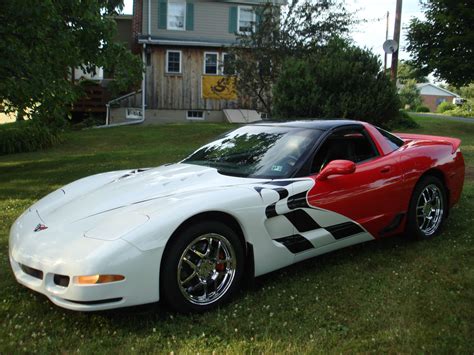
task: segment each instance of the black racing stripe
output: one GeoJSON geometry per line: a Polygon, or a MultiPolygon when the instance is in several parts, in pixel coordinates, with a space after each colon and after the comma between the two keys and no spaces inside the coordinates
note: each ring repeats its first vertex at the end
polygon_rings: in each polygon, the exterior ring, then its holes
{"type": "Polygon", "coordinates": [[[260,196],[262,196],[261,191],[265,188],[261,187],[254,187],[254,189],[258,192],[260,196]]]}
{"type": "Polygon", "coordinates": [[[265,212],[267,218],[270,218],[275,217],[279,214],[276,211],[276,203],[274,203],[266,207],[265,212]]]}
{"type": "Polygon", "coordinates": [[[321,228],[321,227],[308,213],[301,209],[296,210],[283,214],[294,226],[299,232],[305,232],[321,228]]]}
{"type": "Polygon", "coordinates": [[[355,223],[351,222],[346,222],[344,223],[343,223],[327,227],[325,227],[326,230],[330,232],[335,239],[340,239],[348,237],[359,233],[364,232],[364,231],[360,226],[355,223]]]}
{"type": "Polygon", "coordinates": [[[281,200],[287,197],[289,194],[288,190],[284,188],[276,188],[272,190],[276,191],[279,195],[280,199],[281,200]]]}
{"type": "Polygon", "coordinates": [[[280,243],[281,243],[286,247],[293,253],[298,253],[309,249],[314,248],[314,247],[311,242],[304,237],[298,234],[295,235],[293,235],[281,238],[276,239],[274,240],[280,243]]]}
{"type": "Polygon", "coordinates": [[[301,208],[310,208],[312,207],[308,205],[306,194],[307,196],[307,191],[306,191],[293,195],[288,198],[288,208],[292,210],[294,209],[301,208]]]}
{"type": "Polygon", "coordinates": [[[268,219],[276,216],[279,214],[276,211],[276,204],[280,201],[287,197],[289,194],[288,190],[284,188],[272,188],[274,189],[269,189],[278,193],[279,195],[279,200],[273,203],[266,207],[265,213],[268,219]]]}

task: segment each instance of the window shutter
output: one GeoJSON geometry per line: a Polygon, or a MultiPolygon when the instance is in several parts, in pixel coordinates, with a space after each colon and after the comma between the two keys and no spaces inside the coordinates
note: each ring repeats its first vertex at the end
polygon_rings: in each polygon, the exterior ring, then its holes
{"type": "Polygon", "coordinates": [[[256,19],[256,27],[258,28],[260,25],[262,21],[263,15],[263,9],[262,7],[258,7],[255,9],[256,19]]]}
{"type": "Polygon", "coordinates": [[[237,26],[238,18],[237,20],[238,14],[238,8],[236,7],[230,7],[229,10],[229,23],[228,25],[229,33],[236,33],[237,31],[237,26]]]}
{"type": "Polygon", "coordinates": [[[166,29],[167,27],[167,1],[165,0],[160,0],[158,5],[158,28],[161,29],[166,29]]]}
{"type": "Polygon", "coordinates": [[[195,30],[194,29],[194,4],[192,3],[187,3],[186,6],[186,30],[191,31],[195,30]]]}

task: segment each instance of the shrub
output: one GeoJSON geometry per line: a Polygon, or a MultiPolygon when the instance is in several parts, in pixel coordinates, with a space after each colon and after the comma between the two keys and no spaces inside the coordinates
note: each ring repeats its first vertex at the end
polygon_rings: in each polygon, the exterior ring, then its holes
{"type": "Polygon", "coordinates": [[[416,108],[416,112],[430,112],[430,109],[428,107],[421,105],[416,108]]]}
{"type": "Polygon", "coordinates": [[[446,101],[441,103],[440,103],[437,108],[437,113],[445,113],[445,111],[447,111],[452,110],[456,108],[456,107],[457,106],[452,103],[446,101]]]}
{"type": "Polygon", "coordinates": [[[397,117],[400,103],[394,86],[386,75],[380,71],[379,59],[368,50],[349,45],[341,40],[331,42],[309,58],[302,59],[292,58],[286,61],[282,71],[274,87],[274,116],[281,118],[348,118],[368,121],[380,125],[397,117]]]}
{"type": "Polygon", "coordinates": [[[463,104],[462,106],[455,106],[455,108],[451,110],[444,111],[443,114],[451,116],[466,117],[474,117],[474,109],[473,111],[471,105],[467,104],[463,104]]]}
{"type": "Polygon", "coordinates": [[[44,126],[32,121],[19,121],[17,122],[4,124],[0,125],[0,155],[10,154],[15,153],[33,151],[49,147],[61,141],[60,132],[56,130],[51,130],[44,126]]]}
{"type": "Polygon", "coordinates": [[[385,124],[383,128],[390,130],[407,128],[411,129],[412,128],[418,128],[419,126],[408,113],[402,110],[400,110],[397,116],[386,125],[385,124]]]}

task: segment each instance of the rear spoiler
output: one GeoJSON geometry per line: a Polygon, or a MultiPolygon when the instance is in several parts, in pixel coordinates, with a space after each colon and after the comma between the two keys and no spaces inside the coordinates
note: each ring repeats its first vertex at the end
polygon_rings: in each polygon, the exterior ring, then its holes
{"type": "Polygon", "coordinates": [[[424,141],[436,143],[441,144],[448,144],[452,146],[452,153],[456,152],[459,148],[461,144],[461,140],[457,138],[438,136],[415,134],[396,133],[397,136],[402,139],[406,143],[413,141],[424,141]]]}

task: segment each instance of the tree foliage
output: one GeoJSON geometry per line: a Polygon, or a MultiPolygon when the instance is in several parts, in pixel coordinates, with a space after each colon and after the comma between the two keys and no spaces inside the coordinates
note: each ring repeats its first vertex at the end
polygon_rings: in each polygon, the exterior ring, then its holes
{"type": "Polygon", "coordinates": [[[257,98],[258,104],[267,112],[271,112],[272,102],[271,88],[281,73],[282,63],[289,57],[296,57],[301,58],[311,56],[312,52],[329,41],[333,36],[341,36],[347,33],[353,21],[342,0],[290,0],[288,5],[281,8],[274,6],[269,2],[262,6],[255,9],[257,13],[257,20],[253,29],[247,33],[237,34],[238,42],[231,50],[233,60],[231,64],[233,70],[238,74],[237,89],[242,96],[257,98]]]}
{"type": "Polygon", "coordinates": [[[474,81],[474,72],[472,68],[472,59],[474,55],[474,12],[472,8],[472,0],[426,0],[422,2],[424,8],[426,20],[412,19],[409,26],[407,37],[409,43],[407,47],[414,57],[414,63],[425,76],[434,71],[435,76],[457,86],[465,85],[474,81]]]}
{"type": "Polygon", "coordinates": [[[399,92],[400,101],[403,108],[414,110],[419,106],[420,106],[422,102],[420,94],[420,90],[417,87],[417,83],[415,79],[406,80],[403,86],[399,92]]]}
{"type": "Polygon", "coordinates": [[[395,87],[387,76],[380,70],[381,64],[377,56],[368,50],[355,47],[342,40],[331,40],[327,46],[320,47],[313,56],[306,58],[292,58],[287,60],[274,89],[274,105],[276,115],[285,118],[346,118],[357,119],[383,125],[398,115],[399,102],[395,87]]]}
{"type": "Polygon", "coordinates": [[[9,112],[18,111],[19,115],[25,114],[49,124],[62,120],[71,104],[81,95],[80,88],[70,80],[70,68],[81,67],[90,72],[97,66],[130,68],[121,72],[121,79],[130,85],[137,81],[136,73],[141,70],[139,59],[135,57],[124,47],[112,43],[116,24],[110,17],[123,7],[123,0],[47,0],[43,1],[25,0],[1,0],[0,5],[0,77],[0,100],[9,112]]]}
{"type": "Polygon", "coordinates": [[[414,80],[418,83],[428,83],[428,78],[420,72],[420,70],[414,66],[412,62],[408,60],[401,60],[398,65],[398,73],[397,75],[399,82],[403,84],[409,80],[414,80]]]}

